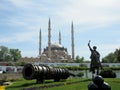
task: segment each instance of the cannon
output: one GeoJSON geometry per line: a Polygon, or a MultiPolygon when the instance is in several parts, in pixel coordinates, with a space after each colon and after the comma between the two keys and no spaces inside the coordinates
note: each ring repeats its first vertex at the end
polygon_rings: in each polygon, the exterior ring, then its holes
{"type": "Polygon", "coordinates": [[[22,74],[23,74],[24,79],[29,80],[36,79],[36,82],[39,83],[43,83],[45,79],[46,80],[53,79],[55,81],[60,81],[62,79],[67,79],[70,75],[74,76],[74,74],[69,73],[68,69],[63,68],[59,68],[51,67],[46,65],[40,64],[41,65],[30,64],[26,64],[23,68],[22,74]]]}

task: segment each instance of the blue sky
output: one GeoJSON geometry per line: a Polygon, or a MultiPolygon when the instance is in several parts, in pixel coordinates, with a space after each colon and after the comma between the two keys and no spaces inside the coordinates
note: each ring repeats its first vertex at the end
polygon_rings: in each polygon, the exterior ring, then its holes
{"type": "Polygon", "coordinates": [[[74,25],[75,41],[75,55],[83,56],[84,58],[88,60],[90,55],[90,52],[87,45],[88,41],[91,40],[91,46],[96,45],[101,55],[101,58],[105,56],[109,53],[115,51],[116,48],[120,48],[120,0],[0,0],[0,45],[6,46],[10,48],[18,48],[21,52],[23,57],[27,56],[28,57],[37,57],[38,55],[38,51],[39,47],[38,43],[39,31],[41,27],[42,33],[42,51],[47,45],[48,26],[48,22],[49,16],[51,20],[52,38],[52,43],[58,42],[58,39],[59,31],[61,31],[62,39],[62,45],[68,49],[69,54],[71,54],[71,26],[72,20],[74,25]]]}

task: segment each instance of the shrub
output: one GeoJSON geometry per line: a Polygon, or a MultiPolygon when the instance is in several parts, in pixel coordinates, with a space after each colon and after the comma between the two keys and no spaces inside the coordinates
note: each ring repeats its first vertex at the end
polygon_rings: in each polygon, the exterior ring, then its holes
{"type": "Polygon", "coordinates": [[[102,70],[100,73],[100,75],[104,78],[116,78],[116,73],[115,73],[110,69],[106,70],[102,70]]]}
{"type": "Polygon", "coordinates": [[[85,76],[84,75],[84,73],[82,72],[80,72],[76,75],[79,77],[85,76]]]}

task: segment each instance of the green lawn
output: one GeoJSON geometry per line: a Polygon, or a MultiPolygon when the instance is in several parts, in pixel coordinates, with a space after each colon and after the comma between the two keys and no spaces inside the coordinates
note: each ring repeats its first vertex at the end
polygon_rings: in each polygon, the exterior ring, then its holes
{"type": "MultiPolygon", "coordinates": [[[[6,90],[19,90],[25,88],[29,88],[36,87],[34,88],[38,87],[36,88],[43,86],[48,87],[50,85],[59,85],[59,84],[62,86],[56,86],[48,88],[41,89],[44,90],[88,90],[87,85],[88,87],[88,85],[91,81],[91,79],[76,78],[74,79],[68,79],[65,81],[58,82],[54,82],[51,80],[49,80],[45,81],[45,84],[36,84],[36,81],[34,80],[27,80],[21,79],[15,82],[10,86],[8,86],[7,85],[6,90]],[[78,82],[74,84],[68,84],[72,82],[78,82]]],[[[114,79],[110,78],[108,79],[103,79],[108,83],[109,83],[112,89],[113,90],[120,90],[120,77],[119,79],[117,78],[112,78],[114,79]]]]}

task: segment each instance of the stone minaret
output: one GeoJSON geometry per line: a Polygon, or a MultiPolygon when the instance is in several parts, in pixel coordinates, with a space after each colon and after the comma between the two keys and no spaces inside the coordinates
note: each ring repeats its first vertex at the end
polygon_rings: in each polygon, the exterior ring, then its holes
{"type": "Polygon", "coordinates": [[[74,60],[74,53],[75,55],[74,50],[74,30],[73,23],[72,21],[71,30],[71,34],[72,46],[71,44],[72,48],[72,60],[74,60]]]}
{"type": "Polygon", "coordinates": [[[41,51],[42,43],[42,39],[41,30],[40,28],[39,37],[39,58],[41,55],[41,53],[42,49],[41,51]]]}
{"type": "Polygon", "coordinates": [[[59,30],[59,44],[61,44],[61,32],[59,30]]]}
{"type": "Polygon", "coordinates": [[[48,58],[51,58],[51,22],[49,17],[48,28],[48,58]]]}

